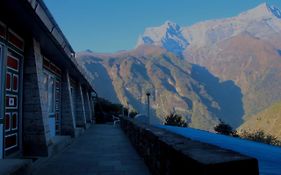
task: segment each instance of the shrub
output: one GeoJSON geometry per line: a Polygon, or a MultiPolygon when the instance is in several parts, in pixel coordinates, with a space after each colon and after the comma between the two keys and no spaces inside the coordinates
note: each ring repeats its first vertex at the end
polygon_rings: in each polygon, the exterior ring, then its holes
{"type": "Polygon", "coordinates": [[[277,139],[278,138],[269,134],[267,134],[262,130],[253,131],[251,132],[252,131],[247,131],[243,130],[239,135],[241,136],[239,137],[246,139],[254,141],[263,143],[268,144],[279,146],[281,146],[281,141],[277,139]]]}
{"type": "Polygon", "coordinates": [[[182,127],[188,127],[188,122],[186,122],[186,120],[181,116],[177,114],[173,113],[169,114],[169,115],[165,117],[165,121],[164,125],[168,125],[182,127]]]}
{"type": "Polygon", "coordinates": [[[120,104],[116,104],[109,101],[105,99],[99,97],[97,100],[97,101],[95,105],[95,109],[96,111],[107,112],[117,113],[121,113],[122,109],[122,105],[120,104]]]}
{"type": "Polygon", "coordinates": [[[109,101],[105,99],[101,98],[97,98],[97,100],[95,104],[95,119],[97,123],[102,123],[111,122],[112,120],[112,115],[117,115],[122,114],[122,105],[120,104],[116,104],[109,101]]]}
{"type": "Polygon", "coordinates": [[[138,113],[136,110],[132,110],[129,114],[130,118],[134,118],[138,113]]]}
{"type": "Polygon", "coordinates": [[[220,119],[220,123],[216,126],[215,125],[214,130],[218,133],[225,135],[237,136],[236,131],[233,130],[231,126],[225,123],[221,120],[220,119]]]}

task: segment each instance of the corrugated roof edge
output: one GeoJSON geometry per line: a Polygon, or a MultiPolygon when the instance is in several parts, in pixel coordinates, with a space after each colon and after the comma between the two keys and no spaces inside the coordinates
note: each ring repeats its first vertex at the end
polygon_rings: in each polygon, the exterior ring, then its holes
{"type": "MultiPolygon", "coordinates": [[[[46,14],[53,26],[50,32],[51,32],[53,36],[61,46],[63,49],[66,55],[68,56],[70,61],[75,65],[77,69],[80,73],[85,79],[94,92],[96,93],[92,84],[91,85],[91,80],[89,76],[84,69],[80,66],[75,58],[75,52],[70,44],[61,30],[51,13],[48,8],[43,1],[44,0],[27,0],[33,8],[36,8],[36,4],[37,2],[46,14]],[[61,38],[62,36],[63,42],[61,43],[58,40],[58,39],[53,32],[55,30],[56,30],[60,36],[61,38]],[[72,53],[70,55],[68,54],[66,50],[68,50],[72,53]],[[65,44],[64,47],[62,44],[65,44]]],[[[41,19],[43,23],[45,22],[41,19]]]]}
{"type": "Polygon", "coordinates": [[[54,26],[58,30],[59,34],[63,37],[64,42],[68,44],[67,45],[72,53],[74,54],[75,52],[70,44],[61,30],[59,26],[55,20],[53,16],[46,5],[43,1],[44,0],[36,0],[41,6],[47,15],[50,19],[54,26]]]}

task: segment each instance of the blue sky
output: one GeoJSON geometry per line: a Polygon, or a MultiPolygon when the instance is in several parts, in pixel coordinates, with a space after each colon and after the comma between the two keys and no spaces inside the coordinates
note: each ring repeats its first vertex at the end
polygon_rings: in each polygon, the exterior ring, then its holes
{"type": "Polygon", "coordinates": [[[44,0],[49,9],[67,38],[76,52],[88,49],[98,52],[115,52],[121,50],[128,50],[134,48],[138,37],[143,32],[146,27],[159,26],[167,20],[175,22],[182,26],[187,26],[205,20],[222,18],[234,16],[244,11],[252,8],[264,2],[267,2],[281,8],[281,0],[195,0],[66,0],[44,0]]]}

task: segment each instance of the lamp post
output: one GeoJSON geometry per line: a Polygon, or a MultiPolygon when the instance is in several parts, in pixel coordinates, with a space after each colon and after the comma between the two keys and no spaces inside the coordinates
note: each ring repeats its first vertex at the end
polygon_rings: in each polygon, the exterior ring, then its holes
{"type": "Polygon", "coordinates": [[[147,100],[147,112],[148,120],[148,124],[150,124],[150,98],[149,100],[150,95],[151,95],[149,91],[146,92],[147,100]]]}
{"type": "Polygon", "coordinates": [[[127,105],[127,118],[129,118],[129,103],[130,102],[126,101],[127,105]]]}
{"type": "Polygon", "coordinates": [[[124,108],[125,108],[123,104],[122,107],[122,116],[125,117],[125,112],[124,108]]]}
{"type": "Polygon", "coordinates": [[[128,107],[127,118],[129,118],[129,115],[130,107],[128,103],[128,107]]]}

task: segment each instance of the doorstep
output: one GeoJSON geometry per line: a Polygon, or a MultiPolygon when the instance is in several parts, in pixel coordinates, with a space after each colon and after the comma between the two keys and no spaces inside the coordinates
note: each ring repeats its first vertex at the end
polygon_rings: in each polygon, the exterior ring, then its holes
{"type": "Polygon", "coordinates": [[[91,127],[92,123],[86,123],[85,128],[85,129],[89,129],[91,127]]]}
{"type": "Polygon", "coordinates": [[[49,146],[48,150],[49,148],[48,154],[49,152],[49,157],[53,155],[57,154],[63,150],[65,148],[72,143],[73,139],[72,140],[71,136],[57,136],[53,137],[51,142],[53,143],[49,146]]]}
{"type": "Polygon", "coordinates": [[[31,173],[32,161],[31,159],[0,159],[0,174],[3,175],[29,175],[31,173]]]}
{"type": "Polygon", "coordinates": [[[83,134],[85,130],[84,127],[76,127],[75,130],[75,135],[74,136],[75,138],[78,137],[83,134]]]}
{"type": "MultiPolygon", "coordinates": [[[[42,164],[43,164],[50,158],[55,155],[61,152],[65,149],[72,143],[74,139],[70,136],[54,136],[51,140],[51,144],[48,148],[48,157],[41,157],[33,158],[32,167],[32,172],[34,172],[38,171],[38,167],[39,169],[42,164]]],[[[1,175],[1,172],[0,174],[1,175]]]]}

